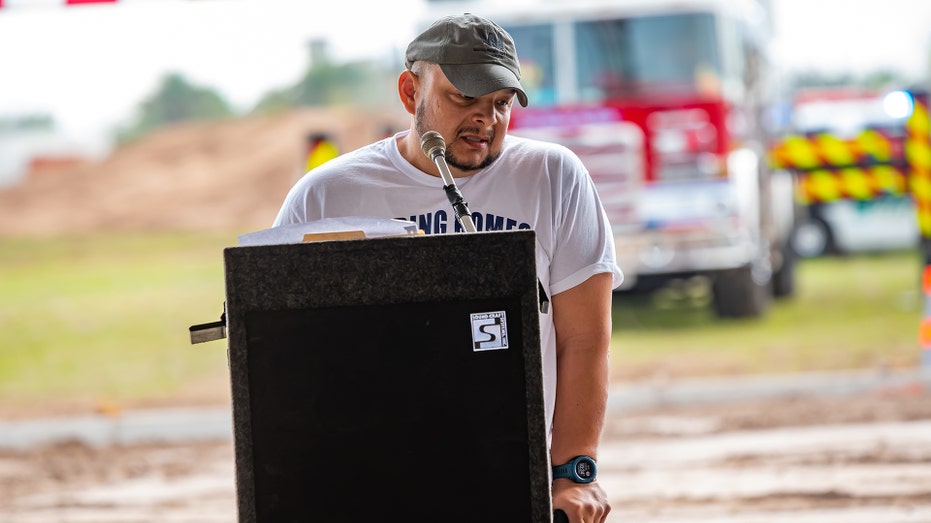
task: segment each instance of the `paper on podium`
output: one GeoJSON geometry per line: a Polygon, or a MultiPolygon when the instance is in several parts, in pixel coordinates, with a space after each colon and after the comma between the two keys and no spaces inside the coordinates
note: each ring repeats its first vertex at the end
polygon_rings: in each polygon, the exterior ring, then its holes
{"type": "Polygon", "coordinates": [[[280,226],[238,236],[239,246],[251,246],[302,243],[308,241],[319,241],[333,239],[352,239],[394,236],[401,236],[422,234],[414,222],[405,220],[360,216],[329,218],[303,223],[280,226]]]}

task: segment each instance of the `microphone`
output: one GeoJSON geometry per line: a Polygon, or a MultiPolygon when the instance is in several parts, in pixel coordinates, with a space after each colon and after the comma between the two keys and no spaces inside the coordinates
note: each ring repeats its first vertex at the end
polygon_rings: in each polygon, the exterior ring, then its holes
{"type": "Polygon", "coordinates": [[[436,131],[428,131],[421,136],[421,144],[424,154],[434,162],[438,156],[443,156],[445,162],[445,150],[446,146],[444,138],[436,131]]]}
{"type": "Polygon", "coordinates": [[[445,184],[443,188],[452,206],[459,221],[466,232],[476,232],[467,203],[455,183],[448,166],[445,157],[446,144],[444,138],[437,131],[431,130],[423,134],[421,138],[421,147],[423,152],[436,165],[445,184]]]}

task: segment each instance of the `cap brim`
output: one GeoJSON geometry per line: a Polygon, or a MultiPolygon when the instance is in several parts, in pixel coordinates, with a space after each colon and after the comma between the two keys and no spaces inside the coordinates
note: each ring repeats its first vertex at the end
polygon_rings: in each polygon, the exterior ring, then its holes
{"type": "Polygon", "coordinates": [[[521,106],[526,107],[528,103],[528,98],[515,74],[508,68],[497,64],[481,63],[479,64],[441,64],[440,66],[447,79],[463,94],[473,97],[479,97],[497,91],[505,89],[512,89],[516,91],[516,95],[521,106]]]}

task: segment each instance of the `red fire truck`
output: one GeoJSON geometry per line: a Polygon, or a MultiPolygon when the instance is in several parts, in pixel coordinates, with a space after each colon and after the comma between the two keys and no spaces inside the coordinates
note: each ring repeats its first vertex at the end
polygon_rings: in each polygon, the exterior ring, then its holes
{"type": "Polygon", "coordinates": [[[768,171],[764,115],[767,108],[766,57],[767,12],[753,1],[652,0],[574,1],[543,0],[525,7],[437,2],[438,7],[481,13],[505,27],[515,39],[531,106],[512,110],[511,133],[566,144],[582,158],[596,184],[614,229],[619,263],[627,276],[623,290],[655,290],[674,279],[705,277],[710,283],[714,310],[720,317],[754,317],[764,313],[773,297],[792,293],[795,267],[788,243],[793,219],[792,176],[777,177],[768,171]]]}

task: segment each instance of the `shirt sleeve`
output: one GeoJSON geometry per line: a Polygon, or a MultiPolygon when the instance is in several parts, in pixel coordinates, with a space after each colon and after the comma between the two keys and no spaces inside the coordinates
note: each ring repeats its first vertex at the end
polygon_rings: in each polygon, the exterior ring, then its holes
{"type": "Polygon", "coordinates": [[[551,278],[550,289],[553,294],[558,294],[582,283],[593,275],[601,273],[612,273],[614,289],[623,282],[623,274],[617,264],[613,232],[591,177],[577,156],[567,150],[563,165],[567,175],[561,177],[561,188],[556,192],[558,209],[562,210],[556,214],[556,245],[550,270],[551,278]]]}

